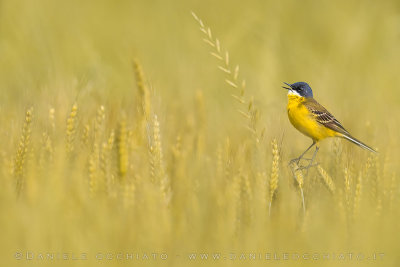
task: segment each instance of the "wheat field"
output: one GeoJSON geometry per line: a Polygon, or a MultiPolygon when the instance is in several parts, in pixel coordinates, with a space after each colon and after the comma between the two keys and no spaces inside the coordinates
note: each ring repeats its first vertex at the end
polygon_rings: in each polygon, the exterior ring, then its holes
{"type": "Polygon", "coordinates": [[[398,1],[242,1],[116,1],[98,0],[94,1],[0,0],[0,164],[1,168],[0,191],[1,230],[0,261],[2,266],[266,266],[399,266],[400,198],[400,93],[399,89],[400,35],[400,6],[398,1]],[[291,170],[287,163],[311,144],[311,140],[299,133],[291,126],[286,113],[287,97],[282,82],[292,82],[307,81],[313,89],[315,98],[334,114],[353,135],[379,151],[376,155],[337,138],[323,141],[317,157],[318,165],[308,171],[291,170]]]}

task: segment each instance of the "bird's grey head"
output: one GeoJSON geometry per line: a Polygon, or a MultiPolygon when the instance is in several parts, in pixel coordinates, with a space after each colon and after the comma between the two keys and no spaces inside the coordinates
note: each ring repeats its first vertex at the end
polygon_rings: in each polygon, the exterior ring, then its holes
{"type": "Polygon", "coordinates": [[[303,82],[297,82],[292,84],[286,83],[285,84],[290,87],[282,87],[284,88],[288,90],[289,90],[289,94],[293,94],[298,95],[304,97],[313,97],[313,93],[311,88],[307,83],[303,82]]]}

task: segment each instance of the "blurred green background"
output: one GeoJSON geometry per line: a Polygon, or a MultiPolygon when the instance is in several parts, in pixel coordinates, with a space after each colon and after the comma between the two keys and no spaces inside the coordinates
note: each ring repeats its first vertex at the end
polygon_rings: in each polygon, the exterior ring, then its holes
{"type": "MultiPolygon", "coordinates": [[[[82,126],[95,118],[99,105],[104,105],[107,113],[107,133],[122,118],[128,118],[128,123],[135,124],[136,82],[132,65],[135,58],[140,60],[152,92],[154,109],[159,117],[167,162],[172,161],[171,150],[178,134],[186,143],[200,131],[204,131],[204,148],[201,153],[188,149],[186,166],[204,191],[198,194],[199,220],[194,224],[196,244],[188,236],[183,241],[156,231],[157,245],[169,248],[169,242],[176,242],[174,249],[181,252],[187,246],[196,250],[205,249],[214,239],[208,239],[207,231],[212,229],[204,215],[212,208],[214,199],[208,195],[208,183],[202,184],[202,179],[214,171],[207,169],[215,157],[215,148],[229,137],[233,147],[240,146],[246,134],[243,120],[237,112],[238,105],[231,96],[233,90],[225,81],[225,76],[217,67],[217,61],[209,53],[210,49],[191,14],[195,12],[221,41],[223,50],[229,51],[232,65],[240,64],[240,77],[247,80],[246,95],[252,97],[261,115],[260,126],[265,129],[265,143],[261,150],[268,155],[264,164],[270,168],[270,139],[275,138],[282,140],[281,169],[286,182],[288,160],[301,152],[311,142],[290,125],[286,112],[286,91],[281,88],[283,82],[307,81],[314,90],[314,97],[337,117],[354,136],[379,150],[384,180],[398,176],[400,113],[400,49],[400,1],[327,1],[264,1],[210,1],[73,0],[65,1],[39,0],[0,0],[0,129],[3,185],[8,183],[8,171],[17,147],[26,110],[32,106],[34,110],[33,140],[39,140],[42,130],[47,129],[48,109],[55,108],[56,128],[55,140],[64,140],[66,119],[74,102],[79,104],[79,128],[78,135],[82,135],[82,126]],[[203,92],[204,126],[199,130],[196,106],[197,92],[203,92]]],[[[83,204],[64,202],[58,213],[44,204],[31,206],[18,202],[4,189],[1,207],[3,229],[8,232],[2,247],[2,259],[10,266],[16,263],[9,252],[21,247],[28,249],[55,243],[62,237],[67,241],[60,248],[76,248],[85,251],[97,244],[96,231],[106,233],[102,241],[112,241],[110,246],[100,244],[108,249],[129,248],[133,241],[135,249],[143,243],[152,248],[151,243],[123,233],[136,224],[147,225],[132,215],[124,222],[125,211],[99,207],[88,200],[80,200],[83,204]],[[41,234],[46,232],[46,219],[64,214],[65,210],[79,206],[79,212],[69,214],[75,221],[63,231],[66,222],[61,219],[52,219],[52,233],[45,234],[49,241],[42,241],[41,234]],[[35,217],[36,226],[29,230],[30,215],[35,217]],[[83,224],[89,236],[77,236],[83,224]],[[88,220],[97,226],[91,233],[89,222],[81,222],[80,218],[88,220]]],[[[309,235],[300,237],[292,245],[292,225],[286,222],[297,218],[296,214],[272,223],[277,230],[268,248],[315,249],[318,245],[337,248],[346,241],[333,237],[340,231],[332,225],[332,232],[317,224],[330,221],[327,209],[332,206],[322,202],[326,213],[311,223],[309,235]]],[[[377,229],[384,229],[381,246],[390,255],[386,267],[395,263],[397,258],[393,254],[400,246],[391,237],[400,230],[393,223],[398,217],[394,215],[380,225],[365,226],[364,234],[375,231],[373,236],[360,238],[369,250],[381,237],[377,229]]],[[[359,173],[368,155],[347,143],[343,143],[344,150],[357,157],[353,172],[359,173]]],[[[332,170],[332,141],[323,142],[319,158],[332,170]]],[[[55,177],[67,170],[77,179],[87,171],[83,162],[75,169],[59,164],[55,177]]],[[[54,195],[68,197],[61,187],[51,188],[42,193],[48,203],[54,195]]],[[[133,149],[133,169],[141,164],[141,155],[133,149]]],[[[188,233],[192,225],[188,222],[180,224],[181,233],[188,233]]],[[[387,198],[390,183],[378,189],[387,198]]],[[[221,233],[221,241],[215,244],[229,244],[231,240],[221,233]]],[[[295,192],[292,197],[280,196],[280,202],[293,201],[295,192]]],[[[91,151],[82,149],[78,159],[85,158],[91,151]]],[[[249,250],[253,244],[250,237],[243,246],[249,250]]],[[[399,190],[398,177],[394,189],[398,201],[399,190]]],[[[252,164],[242,163],[253,174],[252,164]]],[[[225,221],[217,220],[223,230],[225,221]]],[[[369,218],[365,207],[363,219],[369,218]]],[[[257,240],[257,246],[262,248],[262,240],[257,240]]],[[[157,226],[156,218],[149,226],[157,226]]],[[[149,220],[158,216],[154,211],[149,220]]],[[[239,241],[235,248],[241,249],[239,241]]]]}
{"type": "MultiPolygon", "coordinates": [[[[78,95],[86,104],[111,102],[124,108],[130,108],[134,83],[131,64],[134,57],[140,59],[164,108],[185,110],[188,104],[187,98],[193,96],[197,89],[203,90],[207,99],[207,110],[216,118],[229,114],[229,92],[216,67],[215,60],[207,55],[196,23],[190,14],[192,10],[209,25],[231,55],[231,61],[240,65],[242,75],[248,83],[247,93],[254,96],[256,103],[268,121],[280,127],[288,126],[284,109],[286,100],[285,93],[280,87],[283,81],[289,82],[304,81],[309,82],[315,92],[315,97],[330,110],[357,136],[364,139],[363,130],[366,122],[376,125],[381,119],[398,121],[399,93],[395,86],[399,83],[398,74],[400,26],[399,1],[251,1],[244,3],[225,1],[50,1],[4,1],[0,2],[0,63],[1,109],[10,111],[37,104],[41,101],[55,105],[70,104],[78,95]]],[[[394,122],[375,128],[381,138],[392,138],[389,128],[394,122]]]]}

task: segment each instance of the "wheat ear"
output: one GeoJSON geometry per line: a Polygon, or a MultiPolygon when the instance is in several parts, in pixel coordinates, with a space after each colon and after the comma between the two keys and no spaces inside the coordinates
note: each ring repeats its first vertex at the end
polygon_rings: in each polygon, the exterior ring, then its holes
{"type": "Polygon", "coordinates": [[[119,175],[121,180],[124,180],[127,172],[128,170],[128,164],[129,160],[127,148],[127,136],[126,121],[124,118],[119,124],[117,140],[118,158],[118,165],[119,175]]]}
{"type": "Polygon", "coordinates": [[[94,197],[97,192],[98,186],[99,158],[99,147],[97,143],[94,143],[93,148],[93,150],[89,156],[88,166],[89,168],[89,187],[90,197],[94,197]]]}
{"type": "Polygon", "coordinates": [[[279,174],[279,157],[280,159],[278,147],[277,140],[276,141],[275,137],[271,143],[272,149],[272,167],[270,180],[269,185],[270,192],[269,207],[269,215],[271,215],[271,212],[272,202],[276,194],[278,188],[279,174]]]}
{"type": "Polygon", "coordinates": [[[139,107],[140,105],[139,113],[141,114],[142,118],[147,118],[149,115],[151,111],[150,93],[145,76],[142,66],[138,59],[133,60],[133,67],[136,80],[136,83],[139,95],[139,107]]]}
{"type": "Polygon", "coordinates": [[[319,165],[317,165],[317,168],[318,172],[322,178],[322,179],[324,183],[331,193],[334,193],[336,189],[336,187],[330,175],[319,165]]]}
{"type": "Polygon", "coordinates": [[[153,182],[159,185],[161,193],[161,198],[164,204],[168,206],[170,202],[172,194],[170,181],[165,169],[161,139],[160,123],[159,123],[157,115],[154,115],[152,122],[151,133],[150,131],[150,127],[148,127],[148,132],[150,164],[150,172],[153,182]]]}
{"type": "Polygon", "coordinates": [[[260,115],[259,110],[255,107],[254,102],[252,97],[249,98],[245,96],[245,92],[246,84],[245,80],[239,78],[239,64],[233,67],[230,61],[229,52],[226,50],[222,49],[219,39],[213,38],[212,33],[210,28],[205,26],[202,20],[192,11],[192,15],[198,23],[200,27],[200,31],[203,32],[204,36],[203,41],[209,45],[211,49],[210,54],[214,57],[219,61],[218,69],[219,69],[226,75],[225,82],[231,87],[237,90],[237,92],[230,95],[241,104],[242,108],[237,111],[246,118],[248,122],[246,128],[252,132],[256,138],[257,144],[261,140],[264,134],[264,130],[260,131],[258,129],[258,123],[260,115]]]}
{"type": "Polygon", "coordinates": [[[16,155],[14,161],[14,174],[16,181],[16,189],[18,195],[23,187],[23,183],[26,161],[26,157],[29,147],[31,139],[31,128],[33,112],[33,108],[31,108],[26,111],[24,124],[22,129],[22,133],[19,141],[16,155]]]}
{"type": "Polygon", "coordinates": [[[353,204],[353,219],[357,217],[361,200],[362,188],[362,177],[361,172],[360,172],[357,178],[354,195],[353,204]]]}
{"type": "Polygon", "coordinates": [[[74,103],[72,107],[69,115],[67,119],[66,130],[66,148],[67,154],[69,154],[74,151],[74,143],[76,130],[78,107],[77,103],[74,103]]]}
{"type": "Polygon", "coordinates": [[[295,162],[293,168],[292,166],[292,171],[295,179],[297,183],[299,188],[302,201],[303,215],[305,215],[305,206],[304,189],[304,177],[302,171],[296,163],[295,162]]]}

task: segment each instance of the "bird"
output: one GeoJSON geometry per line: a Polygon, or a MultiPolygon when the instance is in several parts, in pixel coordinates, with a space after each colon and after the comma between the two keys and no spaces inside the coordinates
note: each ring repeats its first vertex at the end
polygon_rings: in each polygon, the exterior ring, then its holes
{"type": "Polygon", "coordinates": [[[352,136],[332,114],[314,99],[311,87],[305,82],[298,82],[291,84],[284,82],[285,86],[281,86],[288,91],[288,101],[287,110],[289,119],[292,125],[299,131],[312,139],[312,144],[298,157],[289,161],[298,165],[303,156],[314,146],[316,146],[314,153],[311,159],[306,159],[310,161],[306,167],[302,167],[308,169],[312,164],[319,149],[319,141],[331,137],[338,137],[343,138],[361,147],[374,153],[377,153],[377,151],[352,136]]]}

